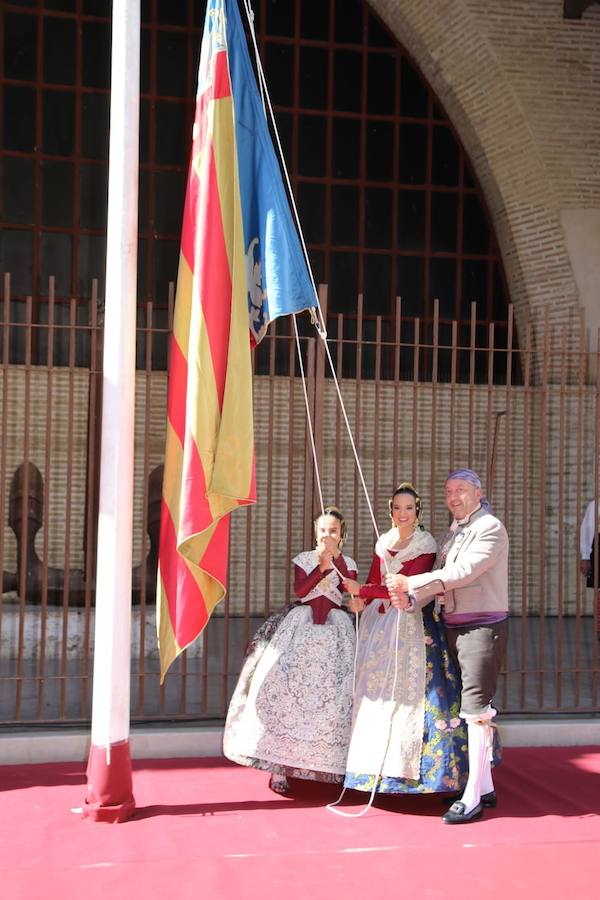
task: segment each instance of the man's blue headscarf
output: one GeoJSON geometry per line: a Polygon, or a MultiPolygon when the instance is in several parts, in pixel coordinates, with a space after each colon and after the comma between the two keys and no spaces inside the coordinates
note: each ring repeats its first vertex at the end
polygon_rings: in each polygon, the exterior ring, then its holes
{"type": "MultiPolygon", "coordinates": [[[[467,468],[461,468],[452,472],[447,476],[446,483],[451,480],[461,480],[468,483],[481,490],[482,490],[482,486],[481,479],[474,470],[467,468]]],[[[481,508],[487,511],[491,511],[491,506],[482,493],[481,502],[481,508]]]]}

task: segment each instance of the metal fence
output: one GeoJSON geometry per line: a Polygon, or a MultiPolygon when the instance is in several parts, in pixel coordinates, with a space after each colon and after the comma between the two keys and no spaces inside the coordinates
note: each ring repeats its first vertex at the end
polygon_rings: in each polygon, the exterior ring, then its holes
{"type": "MultiPolygon", "coordinates": [[[[396,482],[410,477],[424,498],[425,524],[438,537],[449,523],[442,495],[445,474],[460,464],[480,470],[495,511],[505,521],[511,540],[510,576],[511,636],[497,702],[506,713],[599,712],[599,666],[593,589],[586,589],[579,567],[579,525],[588,501],[599,494],[600,398],[597,381],[598,355],[587,352],[582,322],[574,331],[526,328],[517,341],[511,312],[504,328],[482,327],[474,304],[470,323],[442,322],[436,309],[431,323],[402,317],[400,303],[394,321],[365,316],[359,297],[356,316],[328,316],[329,344],[350,429],[361,460],[362,476],[357,471],[342,409],[321,340],[302,321],[300,342],[324,501],[342,507],[350,528],[348,551],[366,577],[375,537],[362,485],[363,477],[380,527],[386,528],[387,500],[396,482]]],[[[6,276],[0,311],[0,560],[0,725],[86,721],[90,719],[103,325],[95,288],[92,303],[55,303],[52,279],[44,304],[10,298],[10,281],[6,276]]],[[[258,504],[233,514],[228,594],[198,641],[173,666],[163,687],[159,687],[154,601],[166,401],[166,366],[173,291],[163,309],[140,309],[137,362],[131,714],[134,720],[223,718],[249,637],[267,615],[293,599],[290,561],[296,553],[311,546],[311,523],[319,504],[299,365],[288,321],[277,320],[255,352],[254,406],[258,504]]]]}

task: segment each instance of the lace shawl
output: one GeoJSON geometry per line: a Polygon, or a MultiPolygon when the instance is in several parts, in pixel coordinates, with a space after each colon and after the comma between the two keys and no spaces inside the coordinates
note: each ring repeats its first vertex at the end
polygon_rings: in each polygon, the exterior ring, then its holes
{"type": "MultiPolygon", "coordinates": [[[[319,596],[324,596],[341,608],[343,597],[339,588],[340,574],[332,568],[305,597],[301,598],[301,602],[305,603],[319,596]]],[[[303,551],[291,561],[298,566],[307,574],[313,571],[319,564],[318,550],[303,551]]],[[[349,572],[357,572],[357,566],[354,560],[344,554],[343,559],[349,572]]]]}
{"type": "Polygon", "coordinates": [[[399,574],[405,562],[425,554],[434,554],[438,551],[436,541],[429,532],[419,529],[415,531],[410,542],[404,547],[391,554],[390,550],[398,540],[398,529],[394,527],[380,537],[375,546],[375,552],[380,559],[381,572],[382,578],[389,570],[389,574],[399,574]]]}

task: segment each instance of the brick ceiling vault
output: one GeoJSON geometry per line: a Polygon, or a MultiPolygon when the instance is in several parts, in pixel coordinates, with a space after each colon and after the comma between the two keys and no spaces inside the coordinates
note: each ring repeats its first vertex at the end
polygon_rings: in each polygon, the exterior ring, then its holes
{"type": "MultiPolygon", "coordinates": [[[[528,4],[514,1],[507,5],[518,9],[522,19],[516,23],[498,7],[491,36],[486,12],[476,0],[419,0],[369,0],[371,6],[412,56],[441,101],[464,146],[480,182],[497,235],[520,333],[529,322],[538,332],[547,313],[552,324],[568,329],[573,347],[577,345],[580,316],[580,299],[561,221],[561,208],[586,205],[560,185],[543,141],[530,118],[534,113],[528,86],[518,81],[498,46],[498,35],[506,27],[510,53],[519,39],[535,42],[536,12],[527,13],[528,4]],[[525,28],[526,38],[514,38],[514,28],[525,28]]],[[[563,20],[558,8],[552,29],[575,27],[563,20]]],[[[516,59],[518,66],[527,67],[527,54],[516,59]]]]}

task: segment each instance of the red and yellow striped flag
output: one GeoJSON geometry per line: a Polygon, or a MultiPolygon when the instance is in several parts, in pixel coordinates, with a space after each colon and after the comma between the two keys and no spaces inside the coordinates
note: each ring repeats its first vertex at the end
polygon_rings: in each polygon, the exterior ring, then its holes
{"type": "Polygon", "coordinates": [[[213,21],[208,56],[201,63],[191,161],[185,205],[170,361],[167,429],[157,592],[157,617],[162,679],[171,663],[201,632],[212,611],[225,593],[230,512],[237,506],[255,502],[251,367],[247,279],[231,85],[221,21],[213,21]]]}

